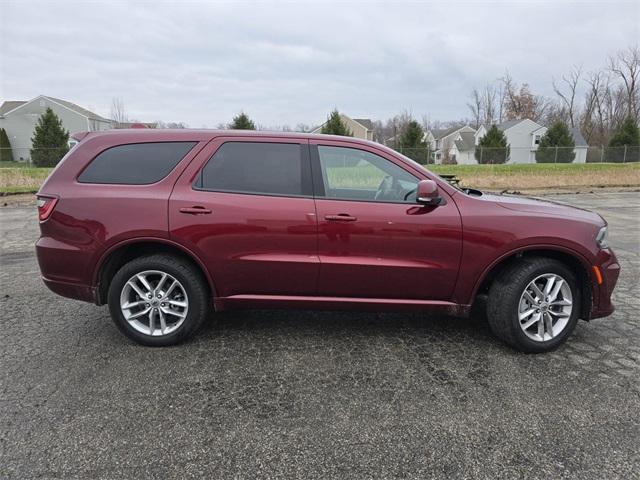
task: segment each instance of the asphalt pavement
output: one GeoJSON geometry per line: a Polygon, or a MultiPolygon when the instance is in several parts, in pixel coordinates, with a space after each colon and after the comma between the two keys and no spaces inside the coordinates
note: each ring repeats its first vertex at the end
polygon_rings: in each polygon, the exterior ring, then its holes
{"type": "Polygon", "coordinates": [[[39,231],[34,206],[0,207],[0,478],[163,479],[204,478],[542,478],[639,478],[640,462],[640,193],[629,192],[553,196],[561,201],[596,210],[610,222],[610,241],[621,262],[622,272],[614,298],[618,310],[608,318],[579,323],[568,343],[553,353],[538,355],[519,354],[497,341],[482,321],[423,315],[292,311],[229,312],[216,315],[195,339],[177,347],[158,349],[136,346],[120,334],[109,319],[107,308],[56,297],[41,282],[33,247],[39,231]]]}

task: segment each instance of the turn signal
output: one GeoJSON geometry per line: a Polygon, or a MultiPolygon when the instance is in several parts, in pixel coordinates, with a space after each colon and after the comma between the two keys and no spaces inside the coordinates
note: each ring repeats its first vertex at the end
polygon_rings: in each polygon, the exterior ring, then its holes
{"type": "Polygon", "coordinates": [[[599,285],[601,285],[603,282],[602,275],[600,270],[598,266],[592,266],[592,269],[593,271],[598,284],[599,285]]]}

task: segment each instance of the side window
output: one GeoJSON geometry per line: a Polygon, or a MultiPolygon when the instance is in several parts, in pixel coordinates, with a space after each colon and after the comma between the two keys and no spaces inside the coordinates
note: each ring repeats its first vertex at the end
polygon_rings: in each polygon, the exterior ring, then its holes
{"type": "Polygon", "coordinates": [[[351,200],[410,203],[415,203],[415,195],[418,179],[400,167],[380,156],[365,151],[352,148],[325,146],[318,146],[320,166],[325,188],[325,196],[331,198],[351,200]]]}
{"type": "Polygon", "coordinates": [[[227,142],[222,145],[206,164],[196,182],[195,187],[206,190],[242,193],[293,196],[308,194],[308,188],[305,189],[308,166],[308,161],[303,163],[303,148],[302,144],[251,142],[227,142]]]}
{"type": "Polygon", "coordinates": [[[194,146],[198,142],[157,142],[153,143],[129,144],[112,147],[99,154],[78,177],[78,181],[82,183],[115,184],[141,185],[156,183],[166,177],[194,146]]]}

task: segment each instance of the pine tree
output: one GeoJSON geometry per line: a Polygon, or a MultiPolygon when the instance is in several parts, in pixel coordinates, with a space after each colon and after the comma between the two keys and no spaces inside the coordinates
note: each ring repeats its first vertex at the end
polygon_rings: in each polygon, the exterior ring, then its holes
{"type": "Polygon", "coordinates": [[[635,120],[629,115],[618,128],[609,143],[609,147],[607,151],[607,162],[640,161],[640,130],[635,120]]]}
{"type": "Polygon", "coordinates": [[[0,128],[0,162],[8,162],[13,161],[12,149],[9,141],[8,136],[4,128],[0,128]]]}
{"type": "Polygon", "coordinates": [[[62,122],[56,114],[48,107],[47,110],[41,115],[35,128],[32,140],[31,158],[34,164],[39,167],[54,167],[62,159],[69,149],[68,143],[69,139],[69,132],[63,128],[62,122]]]}
{"type": "Polygon", "coordinates": [[[551,126],[541,138],[538,149],[535,154],[537,163],[571,163],[575,158],[575,142],[571,133],[565,123],[558,121],[551,126]]]}
{"type": "Polygon", "coordinates": [[[509,160],[510,150],[505,134],[494,124],[480,140],[474,154],[477,161],[481,164],[498,164],[505,163],[509,160]]]}
{"type": "Polygon", "coordinates": [[[429,157],[428,147],[424,141],[424,130],[417,121],[411,120],[405,127],[402,132],[399,139],[399,145],[401,153],[420,163],[426,163],[429,157]]]}
{"type": "Polygon", "coordinates": [[[248,115],[243,112],[239,112],[241,113],[234,117],[232,123],[228,125],[230,129],[243,130],[256,130],[256,127],[254,123],[249,117],[248,115]]]}
{"type": "Polygon", "coordinates": [[[326,123],[322,126],[321,133],[324,134],[330,134],[337,135],[353,137],[353,133],[349,129],[345,123],[343,123],[338,110],[333,110],[330,114],[327,119],[326,123]]]}

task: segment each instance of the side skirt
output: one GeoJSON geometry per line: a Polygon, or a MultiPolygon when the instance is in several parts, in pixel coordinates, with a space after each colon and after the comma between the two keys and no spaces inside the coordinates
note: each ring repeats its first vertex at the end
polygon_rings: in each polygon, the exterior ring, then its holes
{"type": "Polygon", "coordinates": [[[468,316],[471,306],[458,304],[451,302],[431,300],[393,299],[341,297],[300,296],[260,295],[235,295],[227,297],[219,297],[214,299],[215,311],[247,309],[281,309],[346,310],[369,311],[403,311],[439,313],[447,315],[464,317],[468,316]]]}

